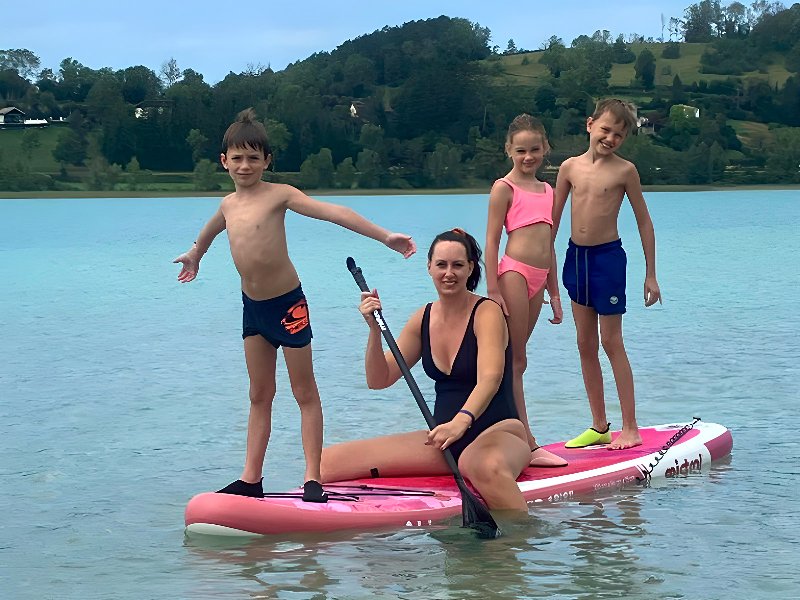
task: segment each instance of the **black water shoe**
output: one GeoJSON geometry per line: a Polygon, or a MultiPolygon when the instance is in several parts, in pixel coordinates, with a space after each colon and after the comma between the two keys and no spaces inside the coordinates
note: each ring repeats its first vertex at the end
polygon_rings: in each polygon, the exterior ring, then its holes
{"type": "Polygon", "coordinates": [[[304,483],[302,500],[305,502],[328,503],[328,496],[323,489],[322,485],[318,482],[314,480],[310,480],[304,483]]]}
{"type": "Polygon", "coordinates": [[[264,496],[263,492],[262,481],[260,480],[255,483],[250,483],[240,480],[236,480],[236,481],[217,491],[217,493],[233,494],[243,496],[261,498],[264,496]]]}

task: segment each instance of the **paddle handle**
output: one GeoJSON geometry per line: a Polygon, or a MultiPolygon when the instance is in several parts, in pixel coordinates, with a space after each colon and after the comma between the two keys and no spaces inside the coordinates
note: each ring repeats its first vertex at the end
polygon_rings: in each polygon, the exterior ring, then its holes
{"type": "MultiPolygon", "coordinates": [[[[414,398],[427,423],[429,430],[435,428],[437,424],[398,346],[383,317],[381,310],[377,309],[373,311],[373,315],[386,342],[389,347],[414,398]]],[[[360,269],[352,258],[348,257],[347,266],[360,290],[368,293],[371,291],[360,269]]],[[[443,452],[446,462],[457,479],[462,479],[455,460],[450,450],[446,448],[443,452]]]]}

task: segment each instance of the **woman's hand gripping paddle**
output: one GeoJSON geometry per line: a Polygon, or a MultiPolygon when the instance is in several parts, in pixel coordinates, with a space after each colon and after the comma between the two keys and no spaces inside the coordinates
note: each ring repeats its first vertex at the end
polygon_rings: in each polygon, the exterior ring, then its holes
{"type": "MultiPolygon", "coordinates": [[[[487,508],[467,486],[449,449],[444,449],[443,454],[461,493],[463,526],[475,529],[479,538],[495,538],[498,534],[498,526],[487,508]]],[[[411,372],[400,351],[394,338],[384,320],[380,310],[375,310],[373,314],[384,337],[425,419],[429,429],[435,428],[437,424],[433,417],[411,372]]],[[[364,292],[371,292],[361,271],[352,257],[347,257],[347,267],[360,289],[364,292]]]]}

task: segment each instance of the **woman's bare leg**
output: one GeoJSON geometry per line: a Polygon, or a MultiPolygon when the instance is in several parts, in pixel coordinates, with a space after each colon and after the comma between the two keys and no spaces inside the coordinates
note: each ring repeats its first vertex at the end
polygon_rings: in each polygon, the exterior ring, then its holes
{"type": "Polygon", "coordinates": [[[441,451],[425,444],[428,431],[415,431],[337,444],[323,449],[321,465],[321,483],[372,477],[372,469],[377,469],[380,477],[424,476],[445,475],[451,473],[441,451]]]}
{"type": "Polygon", "coordinates": [[[527,465],[530,459],[530,449],[527,443],[527,435],[521,422],[513,418],[497,423],[480,434],[463,452],[459,460],[459,468],[475,487],[492,510],[504,510],[527,511],[527,504],[516,483],[516,479],[527,465]]]}

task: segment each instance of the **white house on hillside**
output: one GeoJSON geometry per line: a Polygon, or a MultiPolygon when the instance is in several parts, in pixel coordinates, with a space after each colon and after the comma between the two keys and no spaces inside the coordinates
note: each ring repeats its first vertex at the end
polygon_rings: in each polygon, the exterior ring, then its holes
{"type": "Polygon", "coordinates": [[[15,107],[8,107],[0,109],[0,129],[18,128],[25,127],[46,127],[50,123],[45,119],[25,119],[25,113],[15,107]]]}
{"type": "Polygon", "coordinates": [[[24,124],[24,119],[25,113],[15,107],[8,107],[0,109],[0,126],[8,126],[6,125],[21,126],[24,124]]]}

